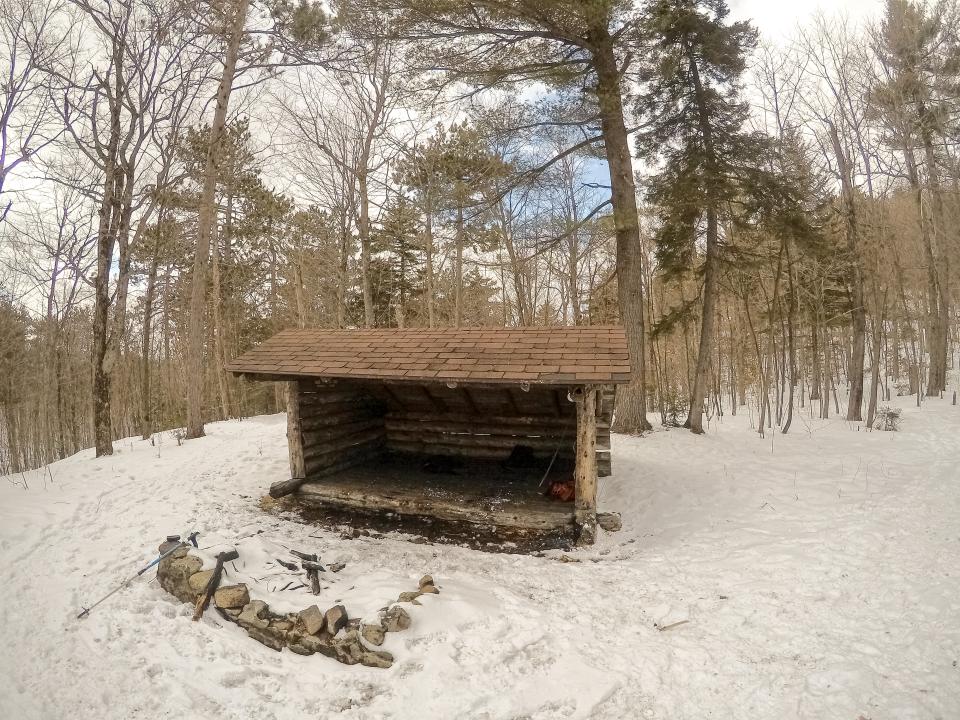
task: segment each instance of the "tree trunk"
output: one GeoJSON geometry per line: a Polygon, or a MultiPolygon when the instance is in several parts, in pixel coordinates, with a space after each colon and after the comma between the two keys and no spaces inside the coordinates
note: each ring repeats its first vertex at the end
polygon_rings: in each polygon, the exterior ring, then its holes
{"type": "Polygon", "coordinates": [[[867,418],[867,428],[872,427],[876,414],[880,381],[881,332],[886,312],[886,292],[884,292],[882,299],[879,303],[880,309],[878,316],[874,318],[872,331],[871,384],[867,418]]]}
{"type": "Polygon", "coordinates": [[[462,204],[458,203],[455,232],[455,261],[454,280],[455,284],[454,291],[454,326],[460,329],[462,322],[463,267],[463,226],[464,224],[462,204]]]}
{"type": "Polygon", "coordinates": [[[142,407],[141,420],[141,437],[145,440],[149,439],[153,431],[151,396],[151,356],[153,308],[156,289],[156,281],[159,265],[159,252],[161,225],[164,217],[161,213],[157,229],[158,236],[155,243],[150,265],[144,297],[144,310],[141,352],[142,359],[141,386],[140,390],[142,407]]]}
{"type": "MultiPolygon", "coordinates": [[[[703,433],[703,399],[706,393],[711,360],[714,331],[718,265],[719,261],[717,208],[712,199],[708,199],[706,237],[706,250],[701,327],[697,361],[690,401],[690,408],[685,426],[695,433],[703,433]]],[[[707,100],[700,78],[697,58],[691,50],[689,54],[689,63],[698,109],[698,122],[702,136],[708,170],[715,176],[715,151],[712,139],[711,119],[707,116],[707,100]]],[[[705,190],[709,198],[710,187],[705,190]]]]}
{"type": "MultiPolygon", "coordinates": [[[[931,312],[931,330],[928,348],[930,359],[926,392],[928,396],[939,396],[946,388],[946,376],[949,339],[950,315],[950,253],[946,251],[943,235],[945,230],[939,175],[930,128],[924,127],[922,133],[926,171],[930,197],[930,229],[928,241],[932,263],[933,283],[936,301],[935,310],[931,312]]],[[[921,103],[920,112],[922,117],[926,117],[928,113],[921,103]]]]}
{"type": "Polygon", "coordinates": [[[204,322],[206,306],[206,272],[213,230],[216,219],[215,194],[220,162],[220,144],[226,122],[228,107],[248,8],[250,0],[238,0],[225,57],[223,72],[217,92],[215,113],[211,128],[204,170],[204,177],[198,216],[198,238],[193,270],[186,364],[187,404],[186,437],[191,438],[204,436],[203,396],[204,378],[204,322]]]}
{"type": "Polygon", "coordinates": [[[787,434],[792,423],[797,370],[797,364],[795,342],[796,302],[797,298],[794,283],[792,256],[790,250],[790,242],[786,239],[785,246],[788,275],[788,285],[790,296],[788,308],[787,327],[787,340],[789,360],[789,389],[787,403],[787,418],[781,430],[783,434],[787,434]]]}
{"type": "Polygon", "coordinates": [[[711,207],[707,213],[706,242],[706,251],[701,328],[696,367],[690,401],[690,408],[686,425],[693,433],[703,434],[703,400],[707,392],[714,334],[716,297],[717,291],[716,285],[718,268],[718,225],[716,211],[711,207]]]}
{"type": "Polygon", "coordinates": [[[616,266],[620,312],[626,335],[632,373],[630,384],[618,388],[614,427],[617,432],[638,433],[652,428],[647,418],[646,387],[645,319],[643,305],[642,254],[635,185],[627,130],[624,122],[619,70],[605,18],[597,18],[600,22],[591,30],[596,48],[593,59],[597,80],[597,92],[601,121],[601,129],[608,163],[616,241],[616,266]]]}
{"type": "Polygon", "coordinates": [[[831,142],[838,167],[844,213],[846,243],[850,258],[852,272],[851,313],[853,340],[851,356],[848,365],[848,380],[850,388],[846,420],[851,421],[862,421],[863,390],[865,357],[866,316],[864,300],[864,288],[863,271],[857,238],[858,229],[855,202],[855,193],[852,182],[852,169],[834,124],[828,121],[831,142]]]}
{"type": "MultiPolygon", "coordinates": [[[[109,311],[111,302],[109,288],[116,235],[115,231],[117,198],[117,187],[121,177],[121,171],[117,164],[117,155],[121,131],[120,118],[121,109],[119,83],[116,98],[111,98],[110,115],[111,126],[104,169],[103,195],[99,211],[97,239],[97,274],[94,280],[94,303],[92,328],[93,392],[93,414],[95,453],[97,457],[113,454],[110,397],[110,376],[107,359],[109,348],[108,327],[109,311]]],[[[123,53],[115,47],[114,60],[114,72],[119,78],[123,71],[123,53]]]]}
{"type": "Polygon", "coordinates": [[[370,276],[370,257],[371,253],[370,238],[369,198],[366,171],[358,172],[359,216],[358,228],[360,237],[361,275],[362,294],[364,313],[364,327],[371,328],[375,325],[374,309],[370,276]]]}
{"type": "MultiPolygon", "coordinates": [[[[226,374],[224,368],[226,358],[224,350],[221,287],[221,262],[218,235],[215,225],[211,239],[212,266],[211,279],[214,362],[212,367],[217,379],[221,411],[221,419],[228,419],[230,415],[230,400],[226,374]]],[[[228,202],[228,217],[232,210],[232,196],[228,202]]]]}
{"type": "Polygon", "coordinates": [[[434,287],[434,250],[432,216],[432,206],[428,206],[425,210],[425,289],[427,310],[428,328],[434,328],[436,323],[435,318],[434,287]]]}
{"type": "Polygon", "coordinates": [[[346,328],[346,292],[348,281],[349,268],[350,246],[349,228],[346,219],[346,211],[341,213],[340,232],[340,238],[337,273],[336,323],[338,329],[346,328]]]}

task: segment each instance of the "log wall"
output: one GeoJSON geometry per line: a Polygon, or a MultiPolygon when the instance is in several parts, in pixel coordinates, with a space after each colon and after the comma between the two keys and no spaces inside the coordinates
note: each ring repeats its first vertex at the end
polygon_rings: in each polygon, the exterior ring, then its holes
{"type": "Polygon", "coordinates": [[[496,417],[477,415],[426,415],[404,412],[389,412],[385,419],[388,449],[404,452],[460,456],[496,460],[506,460],[517,445],[529,447],[535,457],[550,459],[556,453],[559,458],[573,458],[576,438],[576,418],[537,418],[528,416],[496,417]]]}
{"type": "Polygon", "coordinates": [[[386,447],[385,410],[383,403],[368,395],[359,385],[344,383],[329,386],[311,381],[299,381],[299,396],[300,428],[305,473],[308,478],[320,477],[352,466],[382,454],[386,447]]]}
{"type": "MultiPolygon", "coordinates": [[[[298,388],[296,407],[299,414],[296,438],[291,438],[291,449],[299,438],[305,478],[322,477],[373,458],[387,450],[430,455],[446,455],[493,460],[506,460],[517,445],[529,447],[537,458],[575,459],[577,423],[576,404],[569,400],[565,389],[539,386],[522,389],[518,387],[450,387],[442,383],[430,384],[355,382],[333,382],[301,380],[288,386],[298,388]]],[[[598,476],[610,475],[610,420],[613,404],[612,387],[597,392],[596,415],[596,461],[598,476]]]]}

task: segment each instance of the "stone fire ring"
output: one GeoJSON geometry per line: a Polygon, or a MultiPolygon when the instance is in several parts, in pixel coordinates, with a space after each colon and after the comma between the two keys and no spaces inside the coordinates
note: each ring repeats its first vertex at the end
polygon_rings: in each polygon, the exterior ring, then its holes
{"type": "MultiPolygon", "coordinates": [[[[250,599],[246,584],[219,587],[213,595],[213,603],[223,618],[244,628],[250,637],[279,652],[285,647],[291,651],[303,655],[321,654],[348,665],[360,664],[369,667],[390,668],[394,658],[389,652],[371,649],[383,645],[387,632],[397,632],[407,629],[411,623],[411,616],[400,605],[392,605],[381,611],[377,621],[373,623],[350,619],[344,605],[336,605],[323,612],[314,604],[297,613],[275,614],[264,601],[250,599]]],[[[159,563],[157,575],[162,588],[183,602],[195,604],[213,574],[213,570],[202,570],[202,559],[189,553],[189,547],[181,547],[159,563]]],[[[418,595],[439,593],[430,574],[420,579],[418,591],[400,593],[398,602],[416,602],[418,595]]]]}

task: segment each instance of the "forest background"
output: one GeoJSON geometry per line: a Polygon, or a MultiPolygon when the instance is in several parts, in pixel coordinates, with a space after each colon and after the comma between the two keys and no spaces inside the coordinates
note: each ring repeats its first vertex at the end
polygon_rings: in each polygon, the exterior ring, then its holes
{"type": "Polygon", "coordinates": [[[281,390],[242,382],[222,370],[229,360],[283,327],[412,327],[624,324],[636,379],[618,393],[615,430],[638,434],[657,422],[703,432],[717,415],[751,412],[757,432],[788,432],[796,414],[837,415],[871,428],[891,394],[944,397],[956,359],[960,258],[960,12],[955,2],[889,0],[858,20],[817,14],[786,34],[765,38],[719,0],[651,0],[643,4],[610,0],[339,0],[326,5],[286,0],[0,0],[0,475],[38,467],[92,445],[109,455],[115,438],[181,427],[186,438],[202,435],[204,422],[283,410],[281,390]]]}

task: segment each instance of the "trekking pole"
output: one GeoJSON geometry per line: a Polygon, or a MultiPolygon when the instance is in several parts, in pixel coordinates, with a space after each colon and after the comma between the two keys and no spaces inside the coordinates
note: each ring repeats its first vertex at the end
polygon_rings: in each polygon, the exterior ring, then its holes
{"type": "MultiPolygon", "coordinates": [[[[147,565],[142,568],[134,575],[126,579],[118,586],[87,608],[83,608],[82,612],[77,615],[77,620],[87,616],[96,607],[117,592],[127,586],[141,575],[180,548],[188,545],[187,541],[183,541],[177,542],[180,536],[173,536],[177,540],[170,540],[169,536],[167,540],[176,543],[147,565]]],[[[189,535],[187,539],[195,548],[197,545],[196,538],[198,533],[194,532],[189,535]]]]}

